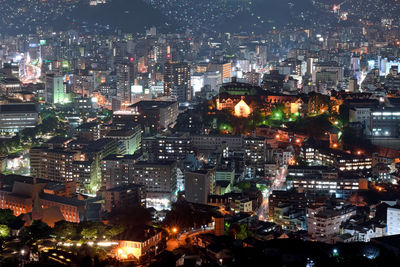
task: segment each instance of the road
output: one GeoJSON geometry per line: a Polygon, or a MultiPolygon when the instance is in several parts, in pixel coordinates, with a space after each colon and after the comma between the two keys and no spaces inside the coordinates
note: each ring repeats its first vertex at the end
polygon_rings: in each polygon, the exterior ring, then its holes
{"type": "Polygon", "coordinates": [[[275,190],[280,190],[284,188],[284,184],[286,180],[287,172],[287,166],[282,166],[284,167],[280,167],[277,171],[276,176],[270,188],[266,190],[264,194],[264,198],[263,202],[259,208],[257,212],[257,216],[258,216],[260,221],[261,220],[266,221],[268,218],[268,202],[270,194],[275,190]]]}
{"type": "Polygon", "coordinates": [[[166,250],[168,251],[172,251],[178,248],[178,247],[186,245],[186,239],[189,238],[193,238],[195,235],[209,233],[215,230],[212,228],[199,228],[201,229],[196,229],[191,231],[185,232],[181,234],[175,238],[170,238],[167,242],[167,246],[166,250]]]}

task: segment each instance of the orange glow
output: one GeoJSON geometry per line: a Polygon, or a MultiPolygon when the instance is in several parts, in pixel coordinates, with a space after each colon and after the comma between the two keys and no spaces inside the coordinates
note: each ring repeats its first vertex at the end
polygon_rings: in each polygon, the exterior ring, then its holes
{"type": "Polygon", "coordinates": [[[235,116],[238,117],[249,117],[249,116],[251,113],[251,109],[246,103],[243,99],[235,106],[234,111],[235,109],[235,116]]]}
{"type": "Polygon", "coordinates": [[[125,241],[123,242],[122,242],[117,250],[117,257],[120,259],[127,260],[125,259],[134,258],[139,259],[141,255],[141,252],[140,243],[125,241]]]}
{"type": "Polygon", "coordinates": [[[296,143],[300,143],[302,141],[300,139],[296,139],[296,143]]]}
{"type": "Polygon", "coordinates": [[[174,233],[178,232],[177,231],[177,228],[173,228],[172,231],[174,233]]]}
{"type": "Polygon", "coordinates": [[[281,138],[280,137],[280,135],[278,134],[274,137],[277,139],[281,138]]]}
{"type": "Polygon", "coordinates": [[[361,151],[357,151],[357,155],[361,155],[363,153],[361,151]]]}
{"type": "Polygon", "coordinates": [[[333,145],[333,148],[337,148],[338,146],[337,142],[336,144],[335,142],[333,145]]]}
{"type": "Polygon", "coordinates": [[[377,186],[376,185],[376,189],[380,192],[385,191],[383,187],[377,186]]]}

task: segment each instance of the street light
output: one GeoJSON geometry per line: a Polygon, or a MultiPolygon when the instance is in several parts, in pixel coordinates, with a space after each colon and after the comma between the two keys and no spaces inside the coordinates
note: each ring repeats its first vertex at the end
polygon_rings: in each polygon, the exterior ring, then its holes
{"type": "Polygon", "coordinates": [[[175,226],[172,230],[173,233],[176,233],[177,232],[177,228],[175,226]]]}

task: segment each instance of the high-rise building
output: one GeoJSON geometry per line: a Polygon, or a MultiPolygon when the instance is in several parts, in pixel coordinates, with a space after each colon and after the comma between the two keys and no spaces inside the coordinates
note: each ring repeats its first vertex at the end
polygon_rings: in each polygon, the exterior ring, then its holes
{"type": "Polygon", "coordinates": [[[67,100],[66,94],[66,90],[64,85],[64,81],[62,76],[57,76],[54,74],[48,74],[46,75],[45,86],[45,100],[47,103],[54,104],[64,104],[67,100]]]}
{"type": "Polygon", "coordinates": [[[188,202],[207,204],[209,195],[215,194],[216,184],[215,186],[216,180],[216,168],[209,168],[209,169],[190,171],[185,172],[185,197],[188,202]]]}
{"type": "Polygon", "coordinates": [[[177,170],[176,163],[172,161],[164,162],[150,163],[139,161],[138,155],[110,155],[102,160],[102,188],[107,190],[115,187],[124,186],[132,184],[137,184],[144,185],[146,190],[146,203],[148,207],[153,207],[157,209],[163,209],[168,208],[177,188],[177,170]]]}
{"type": "Polygon", "coordinates": [[[179,102],[191,101],[191,85],[190,64],[183,62],[173,62],[169,61],[164,64],[164,95],[169,96],[175,96],[179,102]]]}
{"type": "Polygon", "coordinates": [[[68,151],[57,149],[49,149],[45,147],[40,147],[36,148],[30,148],[31,174],[36,177],[46,179],[53,181],[62,182],[68,182],[74,180],[73,173],[73,162],[79,160],[79,152],[72,151],[68,151]]]}
{"type": "Polygon", "coordinates": [[[117,98],[123,103],[130,103],[131,101],[131,94],[130,89],[132,76],[131,78],[131,72],[129,64],[117,64],[116,67],[116,73],[117,79],[116,83],[117,89],[117,98]]]}
{"type": "Polygon", "coordinates": [[[246,166],[248,170],[251,175],[262,174],[263,176],[266,156],[267,144],[265,138],[257,137],[249,137],[244,139],[244,161],[246,166]]]}

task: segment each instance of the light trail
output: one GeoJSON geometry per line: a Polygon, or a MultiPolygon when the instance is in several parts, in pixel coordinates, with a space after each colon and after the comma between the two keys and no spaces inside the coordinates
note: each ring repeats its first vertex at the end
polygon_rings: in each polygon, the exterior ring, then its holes
{"type": "Polygon", "coordinates": [[[268,219],[268,205],[269,197],[274,190],[280,190],[284,188],[284,184],[286,180],[287,171],[287,167],[286,165],[282,167],[280,167],[277,171],[276,176],[271,187],[268,189],[266,189],[266,191],[264,195],[264,199],[257,212],[257,217],[258,215],[259,220],[267,221],[268,219]]]}

